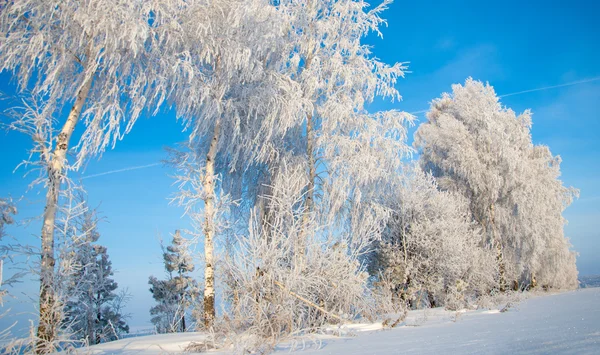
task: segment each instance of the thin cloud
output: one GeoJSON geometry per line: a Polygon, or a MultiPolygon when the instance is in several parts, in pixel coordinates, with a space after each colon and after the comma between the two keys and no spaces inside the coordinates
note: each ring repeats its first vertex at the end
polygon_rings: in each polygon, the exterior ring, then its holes
{"type": "Polygon", "coordinates": [[[144,169],[160,165],[163,163],[154,163],[146,165],[129,167],[115,170],[108,171],[96,174],[80,177],[81,180],[98,177],[112,174],[117,173],[135,170],[144,169]]]}

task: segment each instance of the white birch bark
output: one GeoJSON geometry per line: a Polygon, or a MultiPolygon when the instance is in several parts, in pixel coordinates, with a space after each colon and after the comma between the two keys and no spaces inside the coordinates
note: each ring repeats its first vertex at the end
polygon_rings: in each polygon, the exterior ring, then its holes
{"type": "Polygon", "coordinates": [[[48,188],[46,196],[46,204],[43,216],[41,262],[40,285],[40,316],[37,333],[39,339],[36,352],[40,353],[44,351],[44,343],[51,341],[56,338],[59,320],[53,312],[53,306],[55,299],[52,281],[54,273],[55,260],[54,255],[54,233],[56,218],[58,198],[60,193],[60,186],[66,164],[66,154],[68,150],[70,139],[79,119],[93,81],[93,75],[88,75],[79,90],[76,100],[58,137],[48,168],[48,188]]]}
{"type": "Polygon", "coordinates": [[[215,316],[215,301],[214,278],[214,242],[213,240],[215,232],[215,205],[215,169],[214,165],[216,157],[217,148],[220,132],[220,120],[216,121],[214,129],[209,151],[206,157],[206,173],[203,185],[205,193],[205,219],[204,223],[205,243],[204,249],[205,253],[205,276],[204,299],[204,321],[207,328],[212,326],[215,316]]]}

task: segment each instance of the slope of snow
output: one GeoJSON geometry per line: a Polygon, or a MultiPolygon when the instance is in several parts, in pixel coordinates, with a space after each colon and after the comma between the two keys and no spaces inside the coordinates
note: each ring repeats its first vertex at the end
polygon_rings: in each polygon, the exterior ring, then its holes
{"type": "MultiPolygon", "coordinates": [[[[461,315],[457,322],[440,322],[439,317],[435,317],[431,325],[427,319],[419,326],[405,326],[389,330],[385,330],[370,334],[362,334],[354,338],[322,340],[320,349],[309,349],[298,353],[303,355],[314,354],[395,354],[399,353],[438,354],[458,353],[463,354],[509,354],[514,353],[553,354],[560,353],[583,354],[600,354],[600,288],[588,288],[565,293],[531,298],[502,313],[495,311],[469,312],[461,315]]],[[[283,347],[278,353],[283,354],[283,347]]]]}
{"type": "MultiPolygon", "coordinates": [[[[536,354],[559,353],[600,354],[600,288],[588,288],[565,293],[530,298],[503,312],[495,310],[462,312],[455,322],[456,312],[449,312],[439,309],[425,311],[411,311],[402,326],[389,330],[381,330],[381,324],[351,325],[344,328],[343,332],[358,334],[352,337],[319,336],[300,344],[296,342],[294,347],[299,355],[320,354],[392,354],[405,353],[428,354],[440,353],[481,354],[500,354],[521,353],[536,354]]],[[[204,337],[200,332],[179,334],[159,335],[125,339],[88,348],[82,352],[94,354],[159,354],[181,352],[191,341],[201,341],[204,337]]],[[[292,344],[282,344],[277,349],[276,354],[289,353],[292,344]]],[[[211,352],[215,354],[227,352],[211,352]]]]}

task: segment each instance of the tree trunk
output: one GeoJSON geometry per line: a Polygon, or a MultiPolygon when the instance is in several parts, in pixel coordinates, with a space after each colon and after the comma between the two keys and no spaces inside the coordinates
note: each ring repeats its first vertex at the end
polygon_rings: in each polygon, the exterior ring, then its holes
{"type": "Polygon", "coordinates": [[[182,332],[186,332],[185,314],[185,308],[182,313],[182,332]]]}
{"type": "Polygon", "coordinates": [[[36,347],[36,353],[42,353],[53,350],[47,346],[56,339],[59,324],[61,320],[61,315],[56,313],[56,298],[54,293],[53,284],[55,260],[54,255],[54,234],[57,206],[60,190],[61,180],[64,174],[65,162],[71,136],[79,119],[93,81],[93,75],[89,75],[84,81],[78,92],[76,100],[62,129],[57,138],[56,144],[48,168],[48,188],[46,196],[46,203],[44,213],[41,241],[40,300],[40,314],[37,332],[38,340],[36,347]]]}
{"type": "Polygon", "coordinates": [[[210,145],[209,151],[206,157],[206,174],[203,185],[205,194],[205,220],[204,224],[205,242],[205,260],[206,264],[205,269],[204,307],[204,321],[207,328],[212,326],[215,316],[215,301],[214,278],[214,259],[213,255],[214,249],[213,240],[215,232],[215,209],[214,205],[215,201],[215,194],[214,167],[220,131],[220,119],[215,124],[213,135],[210,145]]]}
{"type": "Polygon", "coordinates": [[[274,217],[270,207],[270,201],[273,194],[272,185],[275,178],[278,172],[278,167],[274,166],[273,171],[267,171],[264,176],[260,181],[259,192],[257,199],[258,211],[258,218],[261,224],[262,231],[265,235],[268,244],[270,244],[272,238],[270,224],[271,226],[272,218],[274,217]]]}
{"type": "Polygon", "coordinates": [[[93,305],[95,305],[93,294],[90,288],[87,293],[87,308],[86,312],[87,330],[86,328],[84,336],[87,340],[90,346],[94,344],[95,336],[94,329],[95,331],[95,317],[96,315],[94,310],[93,305]]]}
{"type": "Polygon", "coordinates": [[[305,208],[303,218],[302,231],[296,243],[296,248],[297,264],[301,265],[303,262],[306,244],[306,238],[309,220],[314,208],[314,194],[316,173],[314,151],[314,138],[313,119],[312,114],[307,114],[307,121],[306,129],[307,139],[307,148],[306,152],[307,156],[309,178],[305,200],[305,208]]]}
{"type": "Polygon", "coordinates": [[[94,345],[95,344],[100,344],[101,340],[102,330],[103,332],[102,325],[101,309],[100,296],[101,298],[100,291],[99,293],[98,291],[97,296],[98,303],[96,304],[97,310],[96,320],[95,335],[96,336],[94,345]]]}
{"type": "Polygon", "coordinates": [[[434,308],[438,306],[437,305],[435,301],[435,299],[433,295],[430,291],[427,291],[427,296],[430,307],[430,308],[434,308]]]}
{"type": "Polygon", "coordinates": [[[499,288],[500,292],[506,292],[508,288],[506,277],[506,270],[505,263],[503,259],[503,253],[501,239],[497,236],[496,231],[494,212],[494,206],[492,203],[489,210],[491,227],[493,236],[493,243],[495,246],[497,251],[496,260],[498,265],[499,271],[499,288]]]}
{"type": "MultiPolygon", "coordinates": [[[[302,220],[302,229],[298,239],[296,242],[296,267],[302,265],[304,257],[306,244],[306,238],[309,220],[314,208],[314,194],[316,171],[315,167],[314,148],[314,138],[313,115],[311,111],[307,116],[306,130],[307,144],[306,150],[308,166],[309,180],[307,188],[308,190],[305,199],[305,208],[302,220]]],[[[311,66],[314,54],[314,51],[310,51],[307,55],[303,71],[308,70],[311,66]]],[[[312,9],[313,5],[309,3],[307,6],[312,9]]]]}

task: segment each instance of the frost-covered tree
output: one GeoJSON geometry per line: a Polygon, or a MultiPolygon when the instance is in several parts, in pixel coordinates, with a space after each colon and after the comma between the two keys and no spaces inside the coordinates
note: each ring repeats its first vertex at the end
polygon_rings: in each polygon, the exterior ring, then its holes
{"type": "Polygon", "coordinates": [[[253,209],[248,231],[239,236],[232,258],[225,258],[221,271],[226,282],[224,291],[227,302],[225,320],[227,335],[232,331],[240,336],[234,337],[227,336],[227,340],[233,342],[238,353],[267,351],[287,336],[311,329],[317,329],[325,324],[345,322],[368,310],[367,274],[355,253],[348,253],[348,247],[333,236],[324,239],[318,232],[321,228],[311,215],[307,230],[303,205],[305,189],[308,181],[302,164],[287,163],[283,161],[270,189],[271,194],[266,198],[271,215],[270,222],[266,224],[258,220],[257,209],[253,209]],[[302,233],[307,241],[303,267],[296,267],[296,240],[302,233]]]}
{"type": "Polygon", "coordinates": [[[478,295],[486,294],[494,285],[494,263],[492,254],[481,246],[481,238],[480,227],[472,221],[467,200],[455,192],[439,191],[434,177],[415,166],[411,166],[400,176],[397,184],[389,190],[391,217],[388,221],[386,232],[375,251],[371,271],[376,277],[378,284],[389,288],[387,292],[395,303],[407,303],[417,308],[424,300],[427,305],[433,307],[441,305],[454,309],[461,308],[467,303],[475,301],[478,295]]]}
{"type": "MultiPolygon", "coordinates": [[[[175,154],[173,162],[181,173],[178,177],[181,190],[177,200],[197,223],[204,241],[205,280],[204,295],[204,324],[210,327],[215,317],[214,292],[214,241],[220,225],[217,217],[223,212],[218,207],[228,205],[217,199],[220,194],[226,197],[231,190],[228,186],[235,186],[241,191],[241,184],[228,178],[227,172],[244,172],[253,163],[272,159],[278,152],[271,150],[271,138],[283,135],[289,126],[294,124],[303,102],[298,86],[280,72],[286,67],[287,57],[281,46],[282,22],[274,6],[267,1],[257,0],[250,1],[225,0],[203,5],[198,9],[213,21],[210,27],[198,29],[198,19],[194,17],[183,18],[182,26],[193,34],[190,51],[191,69],[198,73],[199,78],[183,90],[176,98],[177,112],[191,129],[190,141],[184,151],[175,154]],[[211,41],[200,38],[195,35],[206,35],[211,41]],[[196,42],[206,44],[195,49],[196,42]]],[[[251,195],[254,187],[245,189],[251,195]]]]}
{"type": "Polygon", "coordinates": [[[182,237],[180,231],[175,231],[171,244],[165,248],[162,245],[163,251],[163,259],[167,276],[167,280],[160,280],[153,276],[149,277],[150,291],[158,304],[151,308],[152,322],[155,326],[158,333],[184,332],[189,328],[186,324],[186,315],[191,306],[195,306],[199,293],[197,282],[189,274],[194,271],[194,264],[189,249],[189,241],[182,237]]]}
{"type": "MultiPolygon", "coordinates": [[[[17,209],[13,202],[10,198],[0,198],[0,242],[4,236],[5,238],[5,225],[8,225],[14,223],[14,219],[13,216],[17,213],[17,209]]],[[[2,297],[6,295],[6,291],[2,289],[3,283],[4,256],[0,256],[0,305],[2,305],[2,297]]],[[[1,339],[5,332],[0,332],[0,339],[1,339]]],[[[3,250],[0,249],[0,251],[5,251],[3,250]]]]}
{"type": "MultiPolygon", "coordinates": [[[[301,125],[290,135],[288,145],[294,153],[305,161],[305,169],[308,180],[305,197],[306,214],[316,212],[315,218],[335,229],[344,228],[353,243],[362,243],[377,236],[367,231],[376,230],[383,216],[372,218],[364,215],[375,211],[370,205],[372,188],[397,172],[401,158],[407,155],[411,149],[405,144],[406,124],[410,116],[394,110],[372,113],[365,107],[377,97],[397,100],[401,97],[395,88],[396,80],[404,75],[405,66],[401,63],[390,65],[383,63],[373,56],[369,46],[363,43],[363,38],[372,32],[381,35],[378,28],[385,23],[380,14],[389,6],[388,0],[369,11],[367,2],[352,0],[331,1],[282,1],[280,7],[289,17],[288,35],[292,40],[291,61],[293,65],[289,77],[301,86],[303,97],[311,103],[304,112],[301,125]]],[[[300,234],[297,249],[300,260],[305,244],[300,234]]]]}
{"type": "Polygon", "coordinates": [[[578,195],[578,189],[564,187],[560,178],[560,167],[561,157],[552,155],[548,146],[538,145],[532,147],[528,152],[525,163],[525,168],[520,173],[520,185],[510,194],[509,201],[513,208],[510,215],[499,217],[505,219],[516,219],[515,223],[507,225],[511,227],[505,233],[520,236],[518,247],[520,254],[518,267],[522,272],[520,287],[534,287],[538,285],[561,289],[574,289],[578,287],[578,273],[575,260],[576,256],[568,239],[564,235],[564,227],[567,222],[562,213],[578,195]]]}
{"type": "Polygon", "coordinates": [[[80,168],[87,157],[101,152],[107,147],[113,145],[129,131],[145,107],[159,105],[164,97],[153,73],[152,65],[143,54],[151,34],[152,3],[108,0],[68,1],[19,0],[15,1],[2,1],[0,16],[0,71],[10,71],[21,92],[30,91],[37,105],[26,105],[26,111],[34,110],[17,121],[11,127],[29,133],[34,141],[30,162],[40,167],[41,178],[47,190],[41,237],[42,242],[41,267],[39,338],[51,342],[56,335],[50,332],[60,320],[51,318],[47,306],[54,302],[51,282],[55,268],[54,233],[60,190],[67,170],[80,168]],[[74,164],[68,164],[67,153],[73,146],[78,150],[74,164]],[[72,137],[81,121],[84,127],[76,145],[72,143],[72,137]]]}
{"type": "Polygon", "coordinates": [[[498,268],[497,280],[500,290],[507,290],[510,281],[513,287],[535,285],[536,273],[551,265],[542,265],[555,257],[561,261],[561,287],[572,287],[576,281],[574,277],[574,258],[564,237],[562,212],[572,199],[575,190],[563,187],[559,179],[559,161],[552,156],[547,148],[533,145],[530,132],[531,114],[528,110],[518,116],[511,110],[502,106],[492,87],[469,78],[464,85],[453,85],[453,92],[433,101],[431,108],[427,115],[428,121],[421,125],[415,135],[415,145],[420,150],[422,168],[433,173],[442,189],[456,191],[469,201],[472,217],[484,231],[483,245],[495,248],[498,268]],[[552,252],[545,245],[553,245],[552,252]],[[570,280],[565,280],[566,274],[570,280]]]}
{"type": "Polygon", "coordinates": [[[69,281],[69,298],[66,304],[66,319],[64,323],[70,327],[74,339],[81,340],[88,344],[97,344],[118,339],[125,333],[129,333],[129,327],[126,322],[125,315],[121,313],[126,294],[116,294],[118,286],[112,277],[113,275],[112,264],[107,253],[107,248],[97,243],[100,236],[98,229],[98,219],[96,211],[87,207],[87,202],[80,196],[80,202],[84,212],[76,218],[73,224],[73,232],[71,236],[72,247],[68,251],[68,255],[64,255],[60,260],[69,260],[74,269],[69,281]]]}
{"type": "Polygon", "coordinates": [[[13,202],[10,198],[0,198],[0,241],[5,235],[5,225],[13,224],[14,220],[13,216],[17,213],[17,209],[13,202]]]}

